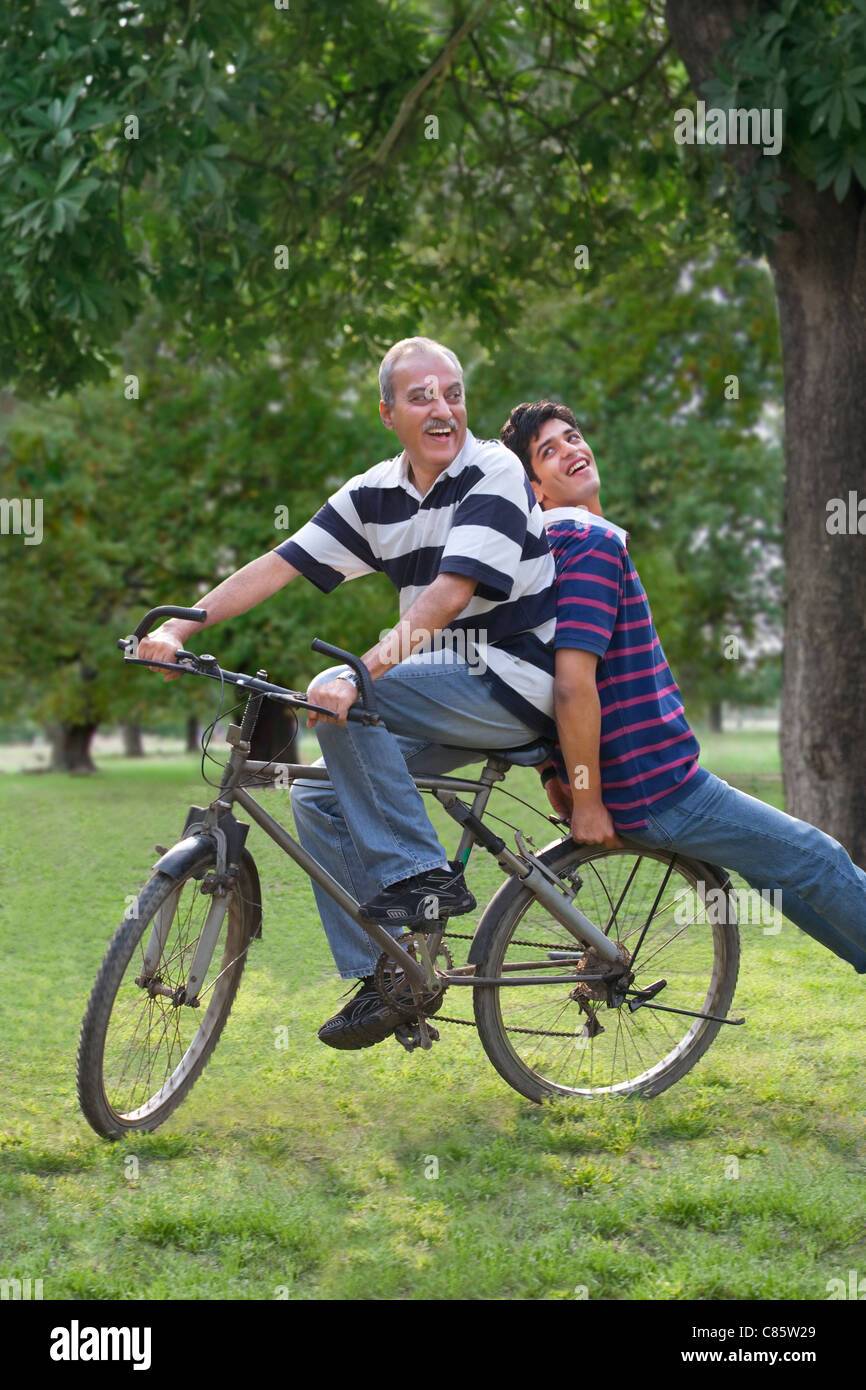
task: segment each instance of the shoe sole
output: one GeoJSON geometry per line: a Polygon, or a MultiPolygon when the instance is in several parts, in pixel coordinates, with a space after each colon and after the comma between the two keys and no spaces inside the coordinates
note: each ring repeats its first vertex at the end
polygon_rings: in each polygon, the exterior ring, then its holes
{"type": "Polygon", "coordinates": [[[477,903],[473,896],[469,895],[468,899],[459,904],[448,907],[433,919],[421,915],[407,916],[398,918],[384,915],[380,917],[369,913],[362,905],[362,912],[371,920],[382,926],[394,926],[410,928],[419,928],[433,931],[437,929],[438,923],[446,921],[451,917],[464,915],[472,911],[477,907],[477,903]]]}
{"type": "MultiPolygon", "coordinates": [[[[393,1034],[397,1029],[408,1021],[410,1017],[405,1011],[393,1016],[393,1023],[382,1020],[375,1027],[368,1024],[347,1024],[345,1027],[333,1030],[332,1034],[323,1036],[323,1031],[319,1030],[317,1036],[322,1043],[338,1050],[360,1050],[377,1044],[393,1034]]],[[[444,990],[423,1009],[425,1016],[434,1016],[441,1007],[444,1000],[444,990]]]]}
{"type": "Polygon", "coordinates": [[[396,1017],[393,1026],[384,1032],[377,1030],[377,1037],[359,1037],[356,1031],[348,1029],[338,1030],[329,1036],[322,1036],[321,1031],[317,1036],[322,1043],[337,1050],[361,1050],[377,1044],[393,1034],[400,1025],[406,1020],[402,1017],[396,1017]]]}

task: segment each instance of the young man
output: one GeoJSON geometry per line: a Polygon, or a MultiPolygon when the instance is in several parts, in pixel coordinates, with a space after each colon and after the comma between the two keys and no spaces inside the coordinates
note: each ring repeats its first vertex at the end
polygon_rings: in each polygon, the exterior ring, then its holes
{"type": "Polygon", "coordinates": [[[782,913],[862,974],[866,971],[866,877],[836,841],[813,827],[736,790],[699,766],[699,747],[686,720],[681,699],[655,631],[647,599],[629,554],[627,533],[604,518],[599,503],[599,475],[594,456],[568,407],[546,401],[516,406],[501,433],[503,443],[520,457],[542,509],[557,572],[557,616],[554,697],[559,749],[542,774],[553,809],[570,820],[574,840],[614,846],[621,835],[642,846],[676,851],[738,872],[756,890],[781,890],[782,913]]]}
{"type": "MultiPolygon", "coordinates": [[[[346,668],[332,668],[311,684],[309,695],[333,717],[312,715],[331,782],[295,782],[291,799],[300,842],[393,936],[434,916],[460,915],[476,905],[459,870],[452,870],[413,781],[413,774],[452,771],[481,750],[518,746],[554,732],[552,686],[555,615],[554,572],[540,513],[519,463],[498,441],[479,442],[468,430],[462,368],[452,351],[426,338],[412,338],[393,345],[380,365],[380,415],[386,428],[395,432],[404,451],[345,483],[306,525],[285,542],[231,576],[195,604],[208,612],[208,626],[243,613],[302,574],[326,594],[345,580],[382,570],[399,591],[401,620],[362,657],[373,679],[384,728],[347,723],[346,715],[360,693],[346,668]]],[[[369,1047],[395,1030],[403,1019],[379,995],[372,978],[379,947],[314,883],[317,904],[340,975],[361,983],[353,999],[318,1031],[321,1041],[339,1048],[369,1047]]],[[[168,661],[200,625],[172,619],[139,646],[140,657],[168,661]]]]}

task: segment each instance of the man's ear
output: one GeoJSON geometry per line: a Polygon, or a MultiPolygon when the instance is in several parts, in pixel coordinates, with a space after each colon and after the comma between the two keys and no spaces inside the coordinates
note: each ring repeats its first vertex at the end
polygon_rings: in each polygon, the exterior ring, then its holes
{"type": "Polygon", "coordinates": [[[530,485],[537,501],[540,507],[544,508],[544,494],[542,486],[537,480],[530,480],[530,485]]]}
{"type": "Polygon", "coordinates": [[[387,429],[394,430],[391,414],[391,408],[382,400],[380,400],[379,407],[379,412],[383,423],[387,429]]]}

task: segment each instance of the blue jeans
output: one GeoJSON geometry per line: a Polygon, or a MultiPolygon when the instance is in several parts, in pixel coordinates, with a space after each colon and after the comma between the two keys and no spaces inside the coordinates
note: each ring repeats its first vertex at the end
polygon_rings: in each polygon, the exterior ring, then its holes
{"type": "MultiPolygon", "coordinates": [[[[414,785],[413,776],[444,774],[477,759],[479,752],[516,747],[533,741],[541,736],[497,701],[486,681],[455,653],[446,650],[410,657],[377,680],[374,687],[378,709],[387,727],[317,723],[315,727],[331,783],[295,781],[290,793],[299,842],[360,902],[368,901],[393,882],[448,864],[447,856],[426,813],[422,797],[414,785]]],[[[359,978],[372,973],[380,950],[323,889],[313,883],[316,901],[338,971],[343,978],[359,978]]],[[[309,689],[328,681],[341,666],[319,674],[309,689]]]]}
{"type": "Polygon", "coordinates": [[[663,799],[647,809],[648,827],[626,832],[629,839],[651,848],[672,850],[722,866],[741,875],[753,889],[781,891],[781,912],[799,927],[861,973],[866,973],[866,874],[853,863],[841,845],[821,831],[735,789],[707,772],[694,789],[668,807],[663,799]]]}

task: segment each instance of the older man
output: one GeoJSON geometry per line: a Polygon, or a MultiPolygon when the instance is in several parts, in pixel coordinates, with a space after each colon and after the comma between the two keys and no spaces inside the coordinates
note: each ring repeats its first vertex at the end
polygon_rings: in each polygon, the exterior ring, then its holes
{"type": "MultiPolygon", "coordinates": [[[[345,670],[325,672],[309,689],[316,703],[334,712],[330,718],[312,715],[332,784],[295,782],[291,799],[300,841],[393,935],[425,922],[434,898],[441,918],[474,908],[459,866],[451,867],[413,782],[413,774],[449,772],[468,761],[472,750],[503,749],[553,734],[554,569],[538,508],[519,462],[499,441],[478,441],[468,429],[462,367],[449,348],[417,336],[397,343],[387,353],[380,367],[380,415],[386,428],[395,431],[403,452],[345,483],[291,539],[239,571],[197,602],[208,611],[208,625],[237,616],[302,574],[326,593],[345,580],[382,570],[399,591],[401,620],[362,658],[377,686],[377,703],[387,728],[348,724],[345,716],[360,694],[345,670]]],[[[394,1032],[402,1019],[379,995],[372,980],[378,951],[354,921],[314,884],[317,903],[340,975],[361,985],[348,1004],[319,1030],[320,1040],[338,1048],[368,1047],[394,1032]]],[[[140,647],[140,656],[164,660],[198,628],[173,619],[140,647]]]]}

